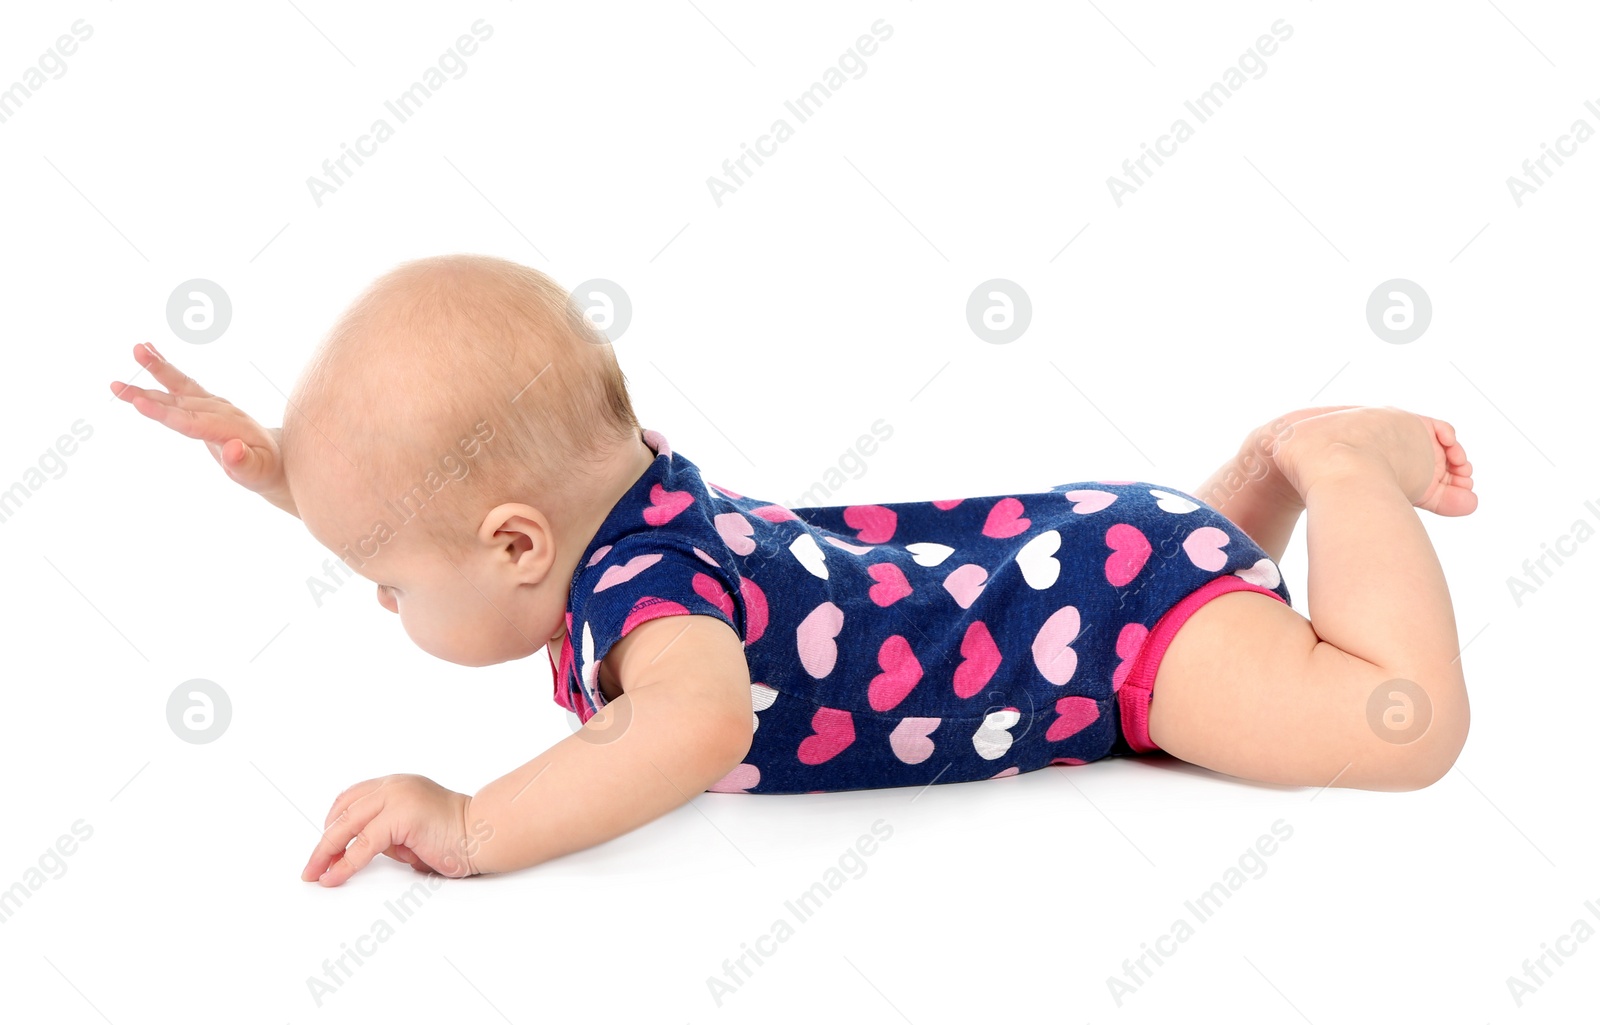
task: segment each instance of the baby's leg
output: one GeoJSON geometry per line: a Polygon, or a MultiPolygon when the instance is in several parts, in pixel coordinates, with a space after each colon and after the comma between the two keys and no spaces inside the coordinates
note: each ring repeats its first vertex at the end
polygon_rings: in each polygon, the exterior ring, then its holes
{"type": "Polygon", "coordinates": [[[1251,431],[1236,453],[1192,493],[1235,523],[1275,562],[1280,561],[1304,507],[1300,497],[1276,464],[1275,456],[1279,448],[1293,437],[1295,423],[1323,414],[1352,407],[1347,405],[1304,408],[1287,413],[1251,431]]]}
{"type": "Polygon", "coordinates": [[[1387,407],[1361,407],[1303,421],[1275,458],[1306,507],[1311,621],[1271,597],[1250,590],[1225,593],[1200,606],[1176,634],[1160,662],[1150,701],[1149,730],[1152,742],[1178,758],[1238,776],[1283,784],[1395,790],[1427,786],[1449,771],[1464,742],[1470,717],[1447,583],[1414,505],[1455,516],[1472,510],[1470,467],[1450,425],[1387,407]]]}

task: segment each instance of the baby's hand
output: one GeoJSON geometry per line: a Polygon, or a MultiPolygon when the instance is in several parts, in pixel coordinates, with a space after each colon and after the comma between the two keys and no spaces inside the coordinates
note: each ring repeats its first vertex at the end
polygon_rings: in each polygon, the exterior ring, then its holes
{"type": "Polygon", "coordinates": [[[134,356],[167,391],[145,389],[114,381],[111,385],[114,394],[133,405],[138,412],[185,436],[204,441],[212,455],[231,479],[290,513],[297,515],[285,475],[276,431],[263,427],[228,401],[213,395],[162,357],[147,343],[134,346],[134,356]]]}
{"type": "Polygon", "coordinates": [[[303,881],[319,880],[323,886],[338,886],[382,853],[412,865],[413,869],[457,878],[477,874],[469,859],[467,813],[471,797],[447,790],[431,780],[417,775],[399,774],[361,782],[340,794],[327,815],[323,839],[316,847],[302,873],[303,881]]]}

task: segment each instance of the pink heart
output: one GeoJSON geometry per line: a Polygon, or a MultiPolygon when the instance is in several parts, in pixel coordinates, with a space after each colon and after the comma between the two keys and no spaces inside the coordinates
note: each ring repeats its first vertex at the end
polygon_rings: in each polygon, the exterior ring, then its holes
{"type": "Polygon", "coordinates": [[[1131,524],[1119,523],[1108,529],[1105,540],[1112,550],[1105,562],[1105,573],[1108,581],[1115,586],[1123,586],[1133,580],[1143,568],[1152,552],[1151,546],[1143,533],[1131,524]]]}
{"type": "Polygon", "coordinates": [[[1147,639],[1149,631],[1144,625],[1134,622],[1126,623],[1119,633],[1116,645],[1116,653],[1122,661],[1116,667],[1113,674],[1113,692],[1119,691],[1132,667],[1135,659],[1147,639]]]}
{"type": "Polygon", "coordinates": [[[1196,529],[1188,535],[1183,544],[1184,550],[1194,564],[1203,570],[1214,571],[1222,569],[1228,561],[1228,555],[1220,550],[1230,542],[1229,534],[1218,528],[1211,526],[1204,526],[1196,529]]]}
{"type": "Polygon", "coordinates": [[[731,498],[740,499],[744,497],[740,494],[720,485],[708,481],[707,484],[712,488],[731,498]]]}
{"type": "Polygon", "coordinates": [[[838,651],[835,639],[842,628],[844,617],[842,610],[831,602],[825,601],[814,608],[801,622],[796,629],[796,642],[802,665],[811,676],[820,679],[832,672],[836,662],[838,651]]]}
{"type": "Polygon", "coordinates": [[[1020,770],[1017,766],[1012,766],[998,773],[991,777],[993,779],[1018,775],[1020,770]]]}
{"type": "Polygon", "coordinates": [[[1024,532],[1031,524],[1031,520],[1022,516],[1023,506],[1019,500],[1013,497],[1005,497],[998,502],[991,508],[981,532],[986,536],[994,538],[1008,538],[1024,532]]]}
{"type": "Polygon", "coordinates": [[[596,550],[591,556],[586,566],[592,566],[603,559],[607,553],[611,550],[612,546],[608,544],[596,550]]]}
{"type": "Polygon", "coordinates": [[[843,513],[843,519],[851,528],[858,531],[857,540],[869,544],[879,544],[887,541],[893,536],[897,522],[897,516],[894,511],[879,505],[867,505],[865,506],[848,506],[843,513]]]}
{"type": "Polygon", "coordinates": [[[677,602],[655,596],[647,595],[638,599],[621,626],[619,636],[624,636],[640,623],[663,617],[688,614],[690,610],[677,602]]]}
{"type": "Polygon", "coordinates": [[[775,504],[770,504],[750,510],[751,513],[771,522],[782,522],[799,519],[794,512],[785,507],[775,504]]]}
{"type": "Polygon", "coordinates": [[[956,499],[952,500],[936,500],[931,503],[940,510],[947,511],[960,505],[963,499],[956,499]]]}
{"type": "Polygon", "coordinates": [[[883,642],[878,653],[878,663],[883,671],[870,680],[868,691],[869,703],[874,710],[882,712],[896,707],[923,677],[923,670],[905,637],[898,635],[892,635],[883,642]]]}
{"type": "Polygon", "coordinates": [[[760,772],[758,766],[748,763],[741,763],[720,780],[707,789],[712,792],[733,793],[744,793],[760,783],[760,772]]]}
{"type": "Polygon", "coordinates": [[[913,593],[913,589],[901,569],[893,563],[880,563],[869,566],[868,573],[877,582],[869,588],[869,596],[874,603],[881,607],[887,607],[902,598],[913,593]]]}
{"type": "Polygon", "coordinates": [[[942,723],[940,718],[908,717],[903,719],[890,734],[890,746],[897,758],[907,764],[917,764],[926,760],[934,753],[935,745],[928,736],[942,723]]]}
{"type": "Polygon", "coordinates": [[[851,715],[848,711],[819,706],[810,724],[814,734],[802,740],[797,751],[798,760],[808,765],[817,765],[829,760],[850,746],[854,741],[856,736],[851,715]]]}
{"type": "Polygon", "coordinates": [[[960,650],[965,660],[957,666],[953,676],[953,687],[957,696],[964,699],[978,693],[994,675],[1002,659],[989,630],[982,621],[975,621],[966,629],[960,650]]]}
{"type": "Polygon", "coordinates": [[[707,574],[696,572],[691,582],[693,589],[699,596],[717,607],[731,620],[736,619],[734,603],[731,596],[722,584],[707,574]]]}
{"type": "Polygon", "coordinates": [[[632,557],[626,564],[608,567],[602,574],[594,589],[596,593],[630,580],[661,560],[662,556],[659,552],[632,557]]]}
{"type": "Polygon", "coordinates": [[[1051,758],[1050,765],[1062,764],[1069,765],[1083,765],[1087,763],[1082,759],[1066,757],[1051,758]]]}
{"type": "Polygon", "coordinates": [[[1077,667],[1077,654],[1070,646],[1080,633],[1081,623],[1079,612],[1074,606],[1068,605],[1059,609],[1048,617],[1038,632],[1031,646],[1032,655],[1038,671],[1051,683],[1061,687],[1071,679],[1077,667]]]}
{"type": "Polygon", "coordinates": [[[1095,489],[1079,489],[1073,491],[1065,492],[1065,496],[1069,501],[1073,502],[1072,511],[1078,514],[1088,514],[1102,510],[1112,504],[1118,498],[1116,494],[1095,489]]]}
{"type": "Polygon", "coordinates": [[[725,544],[738,555],[748,555],[755,550],[756,544],[752,538],[753,528],[749,521],[740,513],[721,513],[714,517],[714,525],[725,544]]]}
{"type": "Polygon", "coordinates": [[[962,609],[969,608],[982,591],[987,577],[987,571],[981,566],[974,564],[964,564],[953,571],[945,578],[943,585],[962,609]]]}
{"type": "Polygon", "coordinates": [[[861,546],[850,544],[830,534],[824,536],[824,540],[833,545],[841,549],[857,554],[863,554],[872,550],[874,546],[869,545],[861,546]]]}
{"type": "Polygon", "coordinates": [[[751,579],[741,576],[740,581],[741,594],[744,600],[747,615],[745,645],[753,644],[763,636],[769,621],[768,603],[764,593],[751,579]]]}
{"type": "Polygon", "coordinates": [[[697,546],[693,546],[693,550],[697,557],[707,564],[716,567],[721,567],[717,560],[701,549],[697,546]]]}
{"type": "Polygon", "coordinates": [[[651,505],[643,510],[643,519],[652,526],[660,526],[668,522],[694,502],[693,495],[686,491],[666,491],[660,483],[654,483],[651,489],[651,505]]]}
{"type": "Polygon", "coordinates": [[[1055,707],[1059,717],[1051,724],[1046,733],[1046,740],[1054,742],[1065,739],[1079,732],[1099,718],[1099,709],[1097,704],[1092,698],[1079,696],[1071,696],[1060,698],[1055,707]]]}

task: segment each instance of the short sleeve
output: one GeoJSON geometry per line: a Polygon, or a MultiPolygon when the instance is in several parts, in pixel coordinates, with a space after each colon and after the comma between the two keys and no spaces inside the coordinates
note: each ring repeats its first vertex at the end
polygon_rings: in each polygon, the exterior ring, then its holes
{"type": "Polygon", "coordinates": [[[735,577],[715,557],[685,538],[662,531],[647,531],[626,536],[614,544],[597,550],[575,580],[569,602],[572,618],[568,643],[572,645],[584,708],[578,712],[584,722],[606,703],[596,678],[596,668],[614,644],[641,623],[669,615],[708,615],[727,623],[742,640],[745,614],[735,577]]]}

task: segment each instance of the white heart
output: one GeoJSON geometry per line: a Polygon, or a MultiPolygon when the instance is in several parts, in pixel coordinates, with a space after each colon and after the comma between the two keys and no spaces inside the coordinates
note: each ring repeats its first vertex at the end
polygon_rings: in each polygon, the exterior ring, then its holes
{"type": "Polygon", "coordinates": [[[919,565],[927,567],[938,566],[955,551],[952,547],[937,543],[927,542],[919,542],[905,546],[907,551],[911,553],[915,562],[919,565]]]}
{"type": "Polygon", "coordinates": [[[873,546],[862,546],[851,544],[831,535],[826,535],[824,539],[835,546],[844,550],[849,551],[855,554],[863,554],[872,550],[873,546]]]}
{"type": "Polygon", "coordinates": [[[1027,583],[1035,590],[1043,590],[1052,586],[1059,578],[1061,567],[1059,560],[1053,557],[1062,544],[1058,530],[1048,530],[1031,539],[1020,549],[1015,558],[1027,583]]]}
{"type": "Polygon", "coordinates": [[[829,577],[823,554],[810,532],[801,532],[788,548],[798,561],[813,575],[825,580],[829,577]]]}
{"type": "Polygon", "coordinates": [[[1014,738],[1007,732],[1009,728],[1017,723],[1021,713],[1016,709],[1008,708],[988,714],[982,724],[973,736],[972,741],[978,755],[987,760],[992,760],[1002,757],[1010,748],[1014,738]]]}
{"type": "Polygon", "coordinates": [[[759,729],[759,717],[755,714],[768,708],[773,704],[778,694],[778,690],[759,683],[750,683],[753,712],[753,730],[759,729]]]}
{"type": "Polygon", "coordinates": [[[1249,582],[1268,589],[1276,589],[1282,580],[1278,568],[1270,558],[1262,558],[1250,567],[1237,570],[1236,575],[1249,582]]]}
{"type": "Polygon", "coordinates": [[[595,695],[594,678],[595,674],[593,637],[588,622],[585,622],[582,629],[580,678],[585,690],[593,704],[598,706],[599,702],[595,695]]]}
{"type": "Polygon", "coordinates": [[[1165,491],[1157,489],[1150,489],[1149,493],[1158,499],[1157,504],[1162,510],[1172,513],[1182,514],[1191,512],[1199,508],[1198,503],[1184,497],[1165,491]]]}

